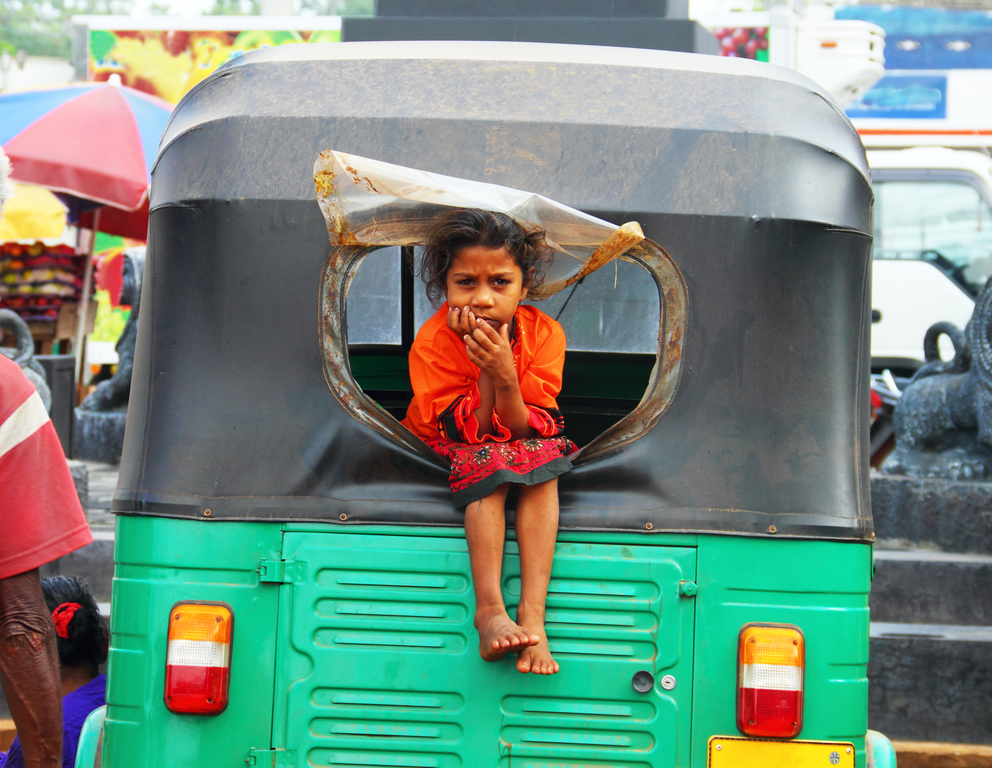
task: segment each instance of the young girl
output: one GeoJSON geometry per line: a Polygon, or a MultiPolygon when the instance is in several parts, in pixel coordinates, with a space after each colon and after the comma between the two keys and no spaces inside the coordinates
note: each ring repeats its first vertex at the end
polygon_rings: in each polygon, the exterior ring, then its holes
{"type": "MultiPolygon", "coordinates": [[[[110,635],[106,620],[101,616],[96,602],[84,583],[75,577],[58,576],[41,580],[41,590],[54,622],[62,692],[62,768],[74,768],[82,725],[91,712],[106,703],[106,676],[99,673],[99,667],[106,662],[110,635]]],[[[0,768],[22,768],[26,764],[19,740],[16,736],[7,754],[0,753],[0,768]]]]}
{"type": "Polygon", "coordinates": [[[523,673],[554,674],[560,669],[550,654],[544,628],[546,599],[558,524],[557,476],[572,468],[567,456],[576,446],[563,435],[563,421],[555,399],[560,390],[566,339],[559,324],[535,308],[519,304],[540,281],[552,255],[542,232],[528,232],[506,215],[474,209],[458,209],[439,218],[428,235],[421,272],[433,305],[446,301],[419,331],[410,353],[409,365],[414,397],[403,423],[451,462],[450,481],[456,506],[465,507],[465,528],[476,597],[475,625],[480,635],[480,656],[490,662],[517,651],[517,669],[523,673]],[[507,615],[500,587],[505,528],[504,506],[510,482],[520,485],[515,519],[521,570],[521,594],[515,622],[507,615]]]}

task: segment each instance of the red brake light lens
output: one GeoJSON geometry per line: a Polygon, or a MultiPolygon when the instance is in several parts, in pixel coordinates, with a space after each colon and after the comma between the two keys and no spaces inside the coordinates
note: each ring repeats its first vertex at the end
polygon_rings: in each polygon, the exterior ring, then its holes
{"type": "Polygon", "coordinates": [[[178,603],[170,611],[164,700],[167,708],[174,713],[187,714],[218,714],[226,708],[229,696],[230,654],[233,623],[233,614],[229,607],[214,603],[178,603]]]}
{"type": "Polygon", "coordinates": [[[769,625],[751,624],[742,628],[739,638],[738,657],[737,723],[740,731],[746,735],[785,738],[796,737],[802,729],[804,668],[805,664],[804,636],[797,627],[786,625],[769,625]]]}

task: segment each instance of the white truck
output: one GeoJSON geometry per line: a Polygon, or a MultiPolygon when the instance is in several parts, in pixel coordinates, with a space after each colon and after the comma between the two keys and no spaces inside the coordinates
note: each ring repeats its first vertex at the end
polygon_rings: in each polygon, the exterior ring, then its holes
{"type": "MultiPolygon", "coordinates": [[[[937,147],[922,147],[891,151],[868,151],[875,196],[872,298],[872,367],[876,370],[887,368],[907,376],[923,362],[923,339],[928,328],[938,321],[949,321],[963,330],[973,312],[975,295],[992,273],[992,159],[978,152],[937,147]]],[[[941,357],[946,359],[954,354],[945,336],[941,340],[941,357]]]]}
{"type": "MultiPolygon", "coordinates": [[[[848,109],[867,149],[875,193],[873,285],[872,367],[877,373],[889,368],[895,376],[911,376],[924,362],[923,340],[928,329],[936,322],[949,321],[963,330],[973,311],[975,295],[992,273],[992,163],[986,145],[992,143],[992,100],[981,96],[992,92],[992,70],[884,70],[885,33],[879,26],[860,20],[835,20],[832,6],[787,0],[764,12],[712,14],[699,20],[719,36],[723,55],[750,55],[746,46],[737,46],[738,35],[750,29],[762,32],[753,38],[769,43],[765,60],[799,71],[826,86],[839,105],[848,109]]],[[[938,340],[942,359],[954,356],[949,337],[938,340]]],[[[897,47],[914,44],[904,36],[894,41],[897,47]]]]}
{"type": "MultiPolygon", "coordinates": [[[[975,296],[992,274],[992,163],[987,144],[992,143],[992,103],[980,96],[992,90],[992,70],[948,70],[937,74],[946,79],[944,114],[938,118],[915,119],[853,118],[868,152],[875,195],[874,226],[872,365],[874,371],[888,368],[898,375],[911,375],[924,361],[923,340],[927,329],[936,322],[949,321],[963,330],[972,314],[975,296]]],[[[949,338],[940,338],[941,358],[948,359],[954,354],[949,338]]]]}

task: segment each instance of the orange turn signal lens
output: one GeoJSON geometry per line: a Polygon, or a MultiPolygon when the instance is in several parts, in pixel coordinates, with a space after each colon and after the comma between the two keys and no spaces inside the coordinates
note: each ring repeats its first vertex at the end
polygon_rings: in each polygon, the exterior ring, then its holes
{"type": "Polygon", "coordinates": [[[197,603],[177,603],[170,611],[164,700],[167,707],[171,712],[187,714],[219,714],[228,704],[233,614],[229,606],[218,603],[197,603]]]}
{"type": "Polygon", "coordinates": [[[800,628],[790,625],[748,624],[743,627],[739,635],[738,660],[737,721],[738,729],[746,735],[785,738],[795,737],[802,730],[805,654],[805,640],[800,628]]]}

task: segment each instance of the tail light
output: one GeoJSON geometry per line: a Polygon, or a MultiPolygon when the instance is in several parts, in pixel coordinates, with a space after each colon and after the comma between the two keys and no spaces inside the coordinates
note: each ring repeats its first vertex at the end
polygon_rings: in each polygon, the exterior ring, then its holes
{"type": "Polygon", "coordinates": [[[190,603],[177,603],[170,612],[164,700],[168,709],[174,713],[189,714],[218,714],[226,708],[228,702],[233,614],[228,606],[215,603],[190,603]]]}
{"type": "Polygon", "coordinates": [[[803,687],[805,658],[803,633],[795,626],[751,624],[743,627],[739,636],[738,659],[737,721],[738,729],[746,735],[787,738],[795,737],[802,729],[803,707],[803,687]]]}

